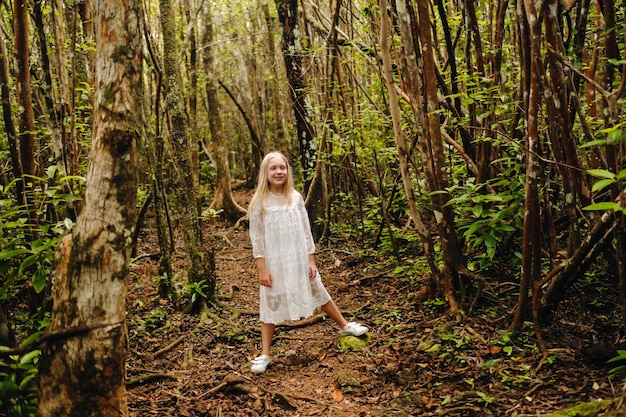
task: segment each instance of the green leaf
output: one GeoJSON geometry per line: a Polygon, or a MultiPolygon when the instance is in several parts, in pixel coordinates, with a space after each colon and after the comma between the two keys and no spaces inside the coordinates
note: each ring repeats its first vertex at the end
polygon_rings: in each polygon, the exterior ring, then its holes
{"type": "Polygon", "coordinates": [[[617,356],[614,357],[608,360],[606,363],[610,363],[626,359],[626,350],[617,350],[617,356]]]}
{"type": "Polygon", "coordinates": [[[583,207],[583,210],[594,211],[605,211],[609,210],[620,211],[622,210],[622,207],[617,204],[618,203],[612,202],[601,202],[593,204],[583,207]]]}
{"type": "Polygon", "coordinates": [[[35,341],[37,338],[41,336],[42,332],[38,331],[39,332],[36,332],[31,335],[22,342],[20,343],[20,347],[23,347],[28,345],[35,341]]]}
{"type": "Polygon", "coordinates": [[[481,205],[477,205],[472,208],[472,211],[475,217],[479,218],[481,215],[483,211],[483,207],[481,205]]]}
{"type": "Polygon", "coordinates": [[[598,191],[610,186],[615,183],[615,179],[603,179],[598,181],[593,185],[592,190],[593,192],[598,191]]]}
{"type": "Polygon", "coordinates": [[[32,280],[34,290],[35,289],[36,293],[40,293],[44,289],[46,284],[47,278],[46,270],[43,268],[39,268],[34,274],[32,280]]]}
{"type": "Polygon", "coordinates": [[[25,249],[21,248],[23,249],[11,249],[0,252],[0,260],[10,259],[28,252],[30,251],[25,249]]]}
{"type": "Polygon", "coordinates": [[[607,138],[608,143],[615,145],[617,145],[622,139],[622,134],[621,130],[617,129],[610,131],[607,138]]]}
{"type": "Polygon", "coordinates": [[[615,373],[622,372],[626,371],[626,365],[622,365],[615,368],[613,368],[608,372],[611,373],[615,373]]]}
{"type": "Polygon", "coordinates": [[[36,263],[37,263],[40,258],[40,255],[36,254],[35,254],[28,256],[20,265],[19,272],[17,273],[21,275],[23,272],[25,270],[30,266],[36,263]]]}
{"type": "Polygon", "coordinates": [[[19,363],[22,365],[32,363],[34,363],[36,360],[40,355],[40,350],[34,350],[22,356],[19,363]]]}
{"type": "Polygon", "coordinates": [[[593,176],[597,178],[613,179],[613,181],[616,177],[616,175],[612,172],[607,170],[599,169],[591,169],[586,171],[593,176]]]}
{"type": "Polygon", "coordinates": [[[602,139],[599,139],[588,142],[587,142],[579,146],[578,148],[581,149],[597,146],[602,146],[606,145],[606,140],[602,139]]]}

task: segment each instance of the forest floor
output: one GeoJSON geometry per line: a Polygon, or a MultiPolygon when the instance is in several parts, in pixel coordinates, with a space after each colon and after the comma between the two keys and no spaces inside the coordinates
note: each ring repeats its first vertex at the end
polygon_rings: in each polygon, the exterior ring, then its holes
{"type": "MultiPolygon", "coordinates": [[[[157,261],[148,255],[159,251],[155,232],[148,223],[139,243],[139,255],[132,264],[127,306],[129,327],[128,400],[130,416],[240,416],[491,416],[533,416],[550,414],[581,402],[620,397],[624,388],[624,374],[609,374],[610,367],[590,355],[618,339],[614,305],[594,292],[593,286],[579,286],[544,324],[541,333],[547,349],[541,352],[531,323],[520,334],[507,333],[515,303],[515,284],[504,280],[478,301],[472,310],[459,318],[447,315],[447,305],[438,299],[420,303],[415,301],[421,285],[421,278],[394,275],[389,263],[380,258],[359,256],[363,249],[355,242],[334,238],[330,245],[319,248],[316,258],[325,286],[348,320],[356,320],[370,327],[363,349],[340,347],[337,326],[319,313],[308,320],[278,326],[272,350],[273,361],[265,374],[251,375],[249,361],[259,354],[260,338],[258,316],[258,279],[246,227],[235,230],[232,225],[218,220],[206,223],[207,246],[214,248],[220,306],[211,306],[208,316],[186,314],[158,296],[157,261]]],[[[185,275],[182,243],[178,243],[175,255],[177,274],[185,275]]],[[[245,207],[250,193],[238,192],[236,197],[245,207]]]]}

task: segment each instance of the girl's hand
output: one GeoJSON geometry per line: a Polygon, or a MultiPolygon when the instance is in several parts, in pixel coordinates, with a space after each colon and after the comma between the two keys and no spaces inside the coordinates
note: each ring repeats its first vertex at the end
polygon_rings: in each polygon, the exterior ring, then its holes
{"type": "Polygon", "coordinates": [[[313,254],[310,254],[309,257],[309,279],[312,280],[314,279],[317,274],[317,266],[316,268],[315,260],[313,254]]]}
{"type": "Polygon", "coordinates": [[[267,287],[272,287],[272,279],[271,274],[266,270],[262,270],[264,271],[260,271],[259,276],[260,285],[267,287]]]}

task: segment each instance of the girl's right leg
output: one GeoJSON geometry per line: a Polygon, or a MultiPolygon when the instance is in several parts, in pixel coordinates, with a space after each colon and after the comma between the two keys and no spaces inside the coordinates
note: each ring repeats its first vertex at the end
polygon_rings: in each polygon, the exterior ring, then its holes
{"type": "Polygon", "coordinates": [[[275,328],[275,325],[270,323],[262,323],[261,328],[262,350],[261,355],[252,360],[251,372],[256,373],[261,373],[265,372],[267,367],[271,361],[271,346],[274,332],[275,328]]]}
{"type": "Polygon", "coordinates": [[[261,328],[262,350],[262,355],[271,356],[271,347],[274,333],[275,329],[275,324],[269,323],[262,323],[261,328]]]}

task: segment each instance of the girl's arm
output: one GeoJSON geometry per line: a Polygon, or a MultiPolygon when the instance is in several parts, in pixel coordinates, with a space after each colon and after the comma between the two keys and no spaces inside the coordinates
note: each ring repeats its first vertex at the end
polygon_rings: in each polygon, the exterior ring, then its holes
{"type": "Polygon", "coordinates": [[[259,204],[253,204],[249,209],[249,234],[252,246],[253,256],[255,259],[259,273],[259,280],[261,286],[272,287],[272,278],[266,266],[264,250],[264,232],[260,206],[259,204]]]}

